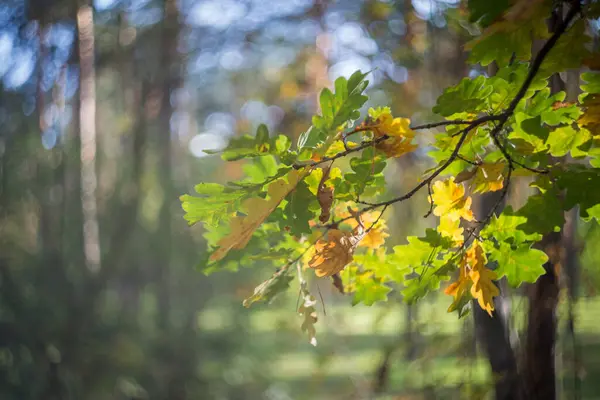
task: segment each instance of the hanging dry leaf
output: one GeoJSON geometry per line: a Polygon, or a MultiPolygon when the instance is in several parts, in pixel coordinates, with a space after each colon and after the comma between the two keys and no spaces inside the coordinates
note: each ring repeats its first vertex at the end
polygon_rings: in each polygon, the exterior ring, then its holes
{"type": "Polygon", "coordinates": [[[225,257],[231,249],[241,249],[245,247],[251,238],[254,232],[262,223],[277,207],[282,200],[295,188],[298,183],[307,174],[303,171],[292,170],[283,178],[278,179],[269,184],[267,190],[268,198],[252,198],[247,200],[243,203],[242,208],[247,214],[246,216],[236,216],[231,219],[230,224],[230,233],[224,237],[217,243],[219,247],[210,257],[210,261],[218,261],[225,257]]]}
{"type": "Polygon", "coordinates": [[[315,273],[318,277],[331,276],[343,270],[345,266],[353,260],[353,255],[357,239],[349,233],[336,229],[330,229],[324,238],[322,238],[315,243],[314,248],[314,254],[308,263],[309,267],[315,269],[315,273]]]}
{"type": "Polygon", "coordinates": [[[333,286],[342,294],[345,294],[344,285],[339,273],[332,275],[333,286]]]}
{"type": "Polygon", "coordinates": [[[477,171],[477,167],[475,167],[471,169],[466,169],[460,172],[455,178],[455,183],[459,184],[460,183],[467,181],[471,179],[476,175],[477,171]]]}
{"type": "Polygon", "coordinates": [[[309,336],[309,340],[312,345],[317,346],[316,331],[315,325],[318,319],[317,316],[316,307],[315,309],[316,302],[315,298],[307,291],[303,289],[303,302],[300,306],[298,310],[299,314],[303,316],[303,321],[301,327],[302,331],[307,333],[309,336]]]}
{"type": "Polygon", "coordinates": [[[334,189],[325,183],[329,178],[331,166],[328,167],[323,169],[323,173],[318,187],[317,195],[317,199],[321,208],[321,213],[319,217],[319,222],[326,223],[330,219],[331,213],[331,207],[333,203],[333,199],[334,189]]]}
{"type": "Polygon", "coordinates": [[[445,290],[445,294],[450,295],[454,297],[454,302],[448,307],[448,312],[454,311],[461,302],[464,296],[468,291],[472,283],[468,275],[466,261],[464,258],[461,261],[459,269],[459,276],[456,281],[449,285],[445,290]]]}

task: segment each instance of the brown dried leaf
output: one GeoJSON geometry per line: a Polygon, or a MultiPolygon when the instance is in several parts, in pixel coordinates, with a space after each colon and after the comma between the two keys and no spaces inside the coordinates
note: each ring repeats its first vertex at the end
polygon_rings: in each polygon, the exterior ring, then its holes
{"type": "Polygon", "coordinates": [[[330,166],[323,170],[323,174],[318,187],[317,195],[317,199],[321,208],[321,213],[319,217],[319,222],[326,223],[330,219],[331,215],[331,208],[333,203],[333,199],[334,189],[325,183],[328,179],[330,174],[331,166],[330,166]]]}
{"type": "Polygon", "coordinates": [[[331,229],[327,234],[326,238],[319,239],[315,244],[315,252],[308,264],[309,267],[315,269],[315,273],[318,277],[331,276],[341,271],[353,260],[353,256],[356,240],[350,233],[335,229],[331,229]]]}
{"type": "Polygon", "coordinates": [[[333,285],[341,294],[345,294],[344,285],[339,273],[337,273],[332,275],[333,285]]]}

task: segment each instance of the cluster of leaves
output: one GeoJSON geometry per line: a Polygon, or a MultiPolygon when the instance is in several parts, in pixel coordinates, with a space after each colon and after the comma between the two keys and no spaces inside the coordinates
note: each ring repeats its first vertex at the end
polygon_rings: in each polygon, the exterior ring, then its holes
{"type": "Polygon", "coordinates": [[[349,79],[337,78],[333,91],[324,88],[320,96],[320,112],[293,148],[286,135],[271,136],[263,125],[255,134],[234,139],[221,155],[225,161],[248,159],[246,179],[224,185],[201,183],[195,188],[200,197],[185,195],[181,199],[188,223],[204,222],[210,253],[200,266],[207,273],[219,268],[234,269],[257,262],[270,263],[278,269],[269,280],[260,285],[243,305],[269,301],[291,286],[293,266],[298,266],[302,298],[298,312],[305,318],[302,327],[315,345],[315,300],[308,290],[302,273],[313,269],[317,277],[328,277],[342,293],[353,293],[353,304],[385,301],[390,291],[396,288],[407,302],[414,302],[456,275],[444,292],[454,298],[448,310],[464,316],[472,298],[492,316],[495,296],[500,293],[494,281],[505,276],[513,287],[538,280],[549,257],[533,246],[546,234],[560,230],[564,222],[564,212],[578,205],[582,219],[600,218],[600,73],[593,71],[581,74],[585,83],[577,102],[565,102],[565,92],[551,93],[549,76],[598,58],[587,50],[579,4],[574,2],[563,24],[550,34],[544,22],[552,1],[520,2],[469,1],[471,20],[482,28],[481,35],[470,44],[472,62],[486,65],[495,60],[500,68],[495,76],[467,78],[442,93],[432,111],[446,119],[440,123],[411,128],[409,119],[394,117],[388,107],[369,108],[367,117],[360,121],[360,111],[367,100],[365,74],[356,71],[349,79]],[[445,132],[436,134],[427,153],[436,164],[409,193],[383,201],[378,198],[385,192],[384,169],[388,160],[414,151],[416,132],[435,126],[446,126],[445,132]],[[384,245],[388,232],[383,215],[390,205],[404,201],[426,187],[429,191],[430,213],[437,217],[437,229],[428,229],[422,237],[409,236],[406,244],[389,249],[384,245]],[[512,179],[529,178],[536,191],[518,211],[507,206],[498,216],[493,212],[476,220],[471,208],[473,196],[497,191],[499,205],[507,193],[512,179]],[[531,61],[532,40],[547,40],[537,56],[531,61]]]}

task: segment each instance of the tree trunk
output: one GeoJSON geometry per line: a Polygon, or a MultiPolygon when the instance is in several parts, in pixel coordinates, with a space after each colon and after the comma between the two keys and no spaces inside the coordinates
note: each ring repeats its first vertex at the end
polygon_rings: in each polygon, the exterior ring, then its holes
{"type": "MultiPolygon", "coordinates": [[[[544,236],[540,244],[550,259],[544,266],[545,272],[529,289],[528,295],[529,301],[529,309],[525,348],[525,357],[524,380],[527,398],[534,400],[538,399],[549,400],[556,399],[556,381],[555,352],[557,321],[556,316],[556,308],[558,303],[559,289],[558,277],[555,270],[560,260],[562,241],[561,232],[553,232],[544,236]]],[[[562,20],[562,6],[558,6],[553,11],[549,23],[549,29],[552,33],[562,20]]],[[[551,79],[551,92],[555,93],[564,89],[564,84],[559,75],[553,75],[551,79]]]]}
{"type": "Polygon", "coordinates": [[[88,5],[82,5],[77,12],[77,20],[78,42],[80,73],[80,94],[79,117],[81,148],[81,193],[83,217],[83,233],[85,262],[88,269],[93,272],[100,270],[100,245],[96,195],[97,182],[96,167],[96,101],[94,55],[95,50],[94,33],[93,8],[88,5]]]}
{"type": "MultiPolygon", "coordinates": [[[[487,358],[491,368],[493,377],[495,397],[496,400],[512,400],[522,399],[522,388],[518,372],[516,358],[511,344],[509,320],[510,312],[510,305],[504,282],[496,281],[501,293],[495,299],[495,310],[491,318],[486,311],[482,310],[477,301],[472,301],[472,305],[476,339],[487,358]]],[[[500,193],[488,193],[482,197],[478,205],[478,219],[483,219],[489,214],[499,201],[500,193]]]]}

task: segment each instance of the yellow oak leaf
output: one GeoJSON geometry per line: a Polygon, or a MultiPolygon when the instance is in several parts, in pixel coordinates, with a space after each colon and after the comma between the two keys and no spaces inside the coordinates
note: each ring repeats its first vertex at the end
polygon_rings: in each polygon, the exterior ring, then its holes
{"type": "Polygon", "coordinates": [[[500,190],[503,188],[504,178],[503,174],[506,168],[506,162],[497,162],[495,163],[484,163],[478,167],[472,182],[473,192],[478,193],[492,192],[500,190]]]}
{"type": "Polygon", "coordinates": [[[342,231],[337,229],[330,229],[327,233],[325,238],[321,238],[315,243],[313,256],[308,263],[309,267],[315,269],[315,273],[318,277],[331,276],[343,270],[353,259],[353,255],[356,243],[356,241],[351,233],[342,231]]]}
{"type": "Polygon", "coordinates": [[[460,219],[453,219],[446,216],[441,216],[439,224],[437,229],[439,233],[443,236],[448,237],[452,240],[455,246],[459,246],[463,244],[464,239],[463,234],[463,228],[460,227],[460,219]]]}
{"type": "Polygon", "coordinates": [[[340,139],[333,142],[325,154],[328,157],[334,156],[339,153],[346,151],[347,149],[351,149],[356,147],[359,146],[355,143],[351,141],[346,141],[346,142],[345,146],[343,140],[340,139]]]}
{"type": "Polygon", "coordinates": [[[468,275],[466,261],[467,260],[463,259],[460,264],[459,271],[459,276],[456,281],[449,285],[445,290],[445,294],[450,295],[454,297],[454,302],[448,307],[448,312],[454,311],[460,303],[464,296],[468,291],[472,284],[472,282],[468,275]]]}
{"type": "Polygon", "coordinates": [[[410,141],[405,139],[405,138],[393,136],[377,144],[376,147],[379,151],[380,150],[390,158],[395,157],[399,157],[407,153],[414,151],[418,147],[410,143],[410,141]]]}
{"type": "Polygon", "coordinates": [[[474,219],[472,210],[470,209],[472,202],[471,197],[465,197],[465,187],[461,184],[456,184],[453,177],[443,181],[436,181],[432,186],[432,194],[429,198],[429,203],[433,202],[435,205],[433,212],[436,216],[443,216],[455,220],[462,218],[468,221],[472,221],[474,219]]]}
{"type": "Polygon", "coordinates": [[[389,157],[398,157],[415,150],[417,146],[410,143],[416,134],[410,127],[410,119],[404,118],[393,118],[389,107],[380,107],[376,109],[370,108],[368,113],[371,118],[376,121],[372,128],[376,138],[387,135],[389,137],[381,142],[377,143],[375,147],[383,152],[389,157]]]}
{"type": "Polygon", "coordinates": [[[358,244],[358,246],[367,247],[367,248],[376,249],[380,248],[385,243],[385,239],[390,235],[385,231],[386,224],[380,221],[368,232],[358,244]]]}
{"type": "Polygon", "coordinates": [[[465,254],[465,260],[467,265],[470,269],[469,276],[473,282],[471,289],[471,294],[473,298],[477,300],[481,308],[486,311],[491,316],[494,309],[493,297],[500,295],[498,287],[492,282],[497,278],[497,274],[486,267],[487,259],[483,248],[478,240],[474,240],[470,247],[465,254]]]}
{"type": "Polygon", "coordinates": [[[283,178],[278,179],[269,184],[267,188],[268,197],[265,199],[259,197],[247,199],[242,205],[242,209],[248,214],[245,216],[234,216],[230,222],[230,233],[221,239],[217,244],[219,247],[210,257],[210,261],[218,261],[225,257],[231,249],[242,249],[248,244],[254,232],[262,223],[277,207],[286,196],[293,191],[299,181],[305,177],[306,173],[305,171],[292,170],[283,178]]]}

